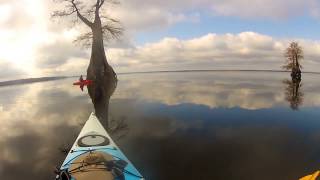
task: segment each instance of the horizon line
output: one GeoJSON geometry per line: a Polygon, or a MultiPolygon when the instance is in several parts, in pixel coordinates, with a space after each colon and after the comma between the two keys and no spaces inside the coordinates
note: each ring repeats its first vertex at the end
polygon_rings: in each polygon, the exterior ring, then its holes
{"type": "MultiPolygon", "coordinates": [[[[121,74],[125,75],[126,74],[132,74],[157,73],[162,73],[179,72],[208,72],[212,71],[219,72],[233,72],[231,71],[238,72],[236,71],[241,72],[290,72],[292,71],[282,70],[259,70],[241,69],[236,70],[228,69],[223,70],[215,69],[195,69],[191,70],[165,70],[147,71],[142,71],[124,72],[120,72],[116,74],[122,75],[121,74]]],[[[304,71],[306,72],[302,72],[303,75],[303,73],[310,74],[320,74],[320,72],[310,71],[304,71]]]]}
{"type": "MultiPolygon", "coordinates": [[[[228,69],[223,70],[213,69],[195,69],[191,70],[166,70],[146,71],[139,71],[125,72],[121,72],[115,73],[119,75],[139,74],[143,74],[162,73],[170,73],[189,72],[290,72],[292,71],[280,70],[258,70],[240,69],[236,70],[228,69]]],[[[46,78],[66,78],[77,77],[81,75],[63,75],[61,76],[49,76],[33,77],[17,79],[10,80],[4,81],[0,81],[0,86],[5,86],[8,84],[4,84],[2,83],[7,83],[20,81],[24,80],[28,81],[29,80],[34,80],[35,83],[39,78],[39,81],[48,81],[48,80],[43,80],[46,78]]],[[[308,71],[304,72],[301,73],[303,74],[320,74],[320,72],[308,71]]],[[[55,79],[49,79],[49,82],[51,80],[57,80],[55,79]]],[[[31,82],[25,82],[28,83],[33,83],[31,82]]],[[[23,84],[25,83],[17,82],[23,84]]]]}

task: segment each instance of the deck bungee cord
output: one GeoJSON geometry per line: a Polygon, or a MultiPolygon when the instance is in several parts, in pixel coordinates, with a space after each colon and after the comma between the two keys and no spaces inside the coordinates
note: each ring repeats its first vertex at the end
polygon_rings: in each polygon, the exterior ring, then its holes
{"type": "Polygon", "coordinates": [[[55,172],[57,176],[56,175],[56,180],[60,180],[60,175],[62,171],[67,174],[72,175],[73,173],[96,170],[103,170],[112,171],[113,173],[116,178],[122,175],[119,174],[126,173],[135,176],[139,178],[143,178],[142,176],[138,175],[127,170],[125,170],[126,165],[127,167],[128,162],[114,155],[110,154],[113,157],[118,159],[119,160],[103,161],[93,163],[83,162],[70,162],[73,160],[87,153],[88,153],[90,157],[90,154],[95,151],[107,149],[110,150],[117,150],[115,147],[113,148],[102,148],[83,150],[75,150],[77,151],[71,150],[70,153],[85,151],[82,153],[76,156],[69,161],[64,165],[62,166],[68,166],[72,164],[81,164],[81,166],[75,168],[70,170],[68,170],[68,168],[60,170],[57,169],[55,172]],[[92,168],[84,170],[80,169],[83,168],[87,166],[91,166],[92,165],[102,165],[106,167],[104,168],[92,168]]]}

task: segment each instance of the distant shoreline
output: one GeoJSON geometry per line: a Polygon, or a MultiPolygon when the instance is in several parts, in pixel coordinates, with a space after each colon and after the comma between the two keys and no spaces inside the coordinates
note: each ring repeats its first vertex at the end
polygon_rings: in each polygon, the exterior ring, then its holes
{"type": "MultiPolygon", "coordinates": [[[[121,72],[116,74],[121,75],[140,74],[164,73],[170,73],[189,72],[285,72],[289,73],[292,71],[272,70],[209,70],[211,69],[206,70],[200,69],[202,70],[186,70],[158,71],[147,71],[127,72],[121,72]]],[[[33,83],[40,82],[50,81],[68,78],[75,77],[79,77],[77,76],[58,76],[56,77],[47,77],[31,78],[21,79],[5,81],[0,82],[0,87],[16,85],[33,83]]],[[[320,72],[301,72],[304,74],[320,74],[320,72]]]]}
{"type": "Polygon", "coordinates": [[[0,82],[0,87],[4,86],[8,86],[24,84],[34,83],[39,82],[50,81],[57,80],[61,79],[68,78],[67,76],[61,76],[59,77],[47,77],[31,78],[21,79],[5,81],[0,82]]]}
{"type": "MultiPolygon", "coordinates": [[[[144,74],[161,73],[166,73],[183,72],[286,72],[290,73],[292,71],[276,70],[214,70],[210,69],[206,70],[201,69],[199,70],[176,70],[168,71],[162,70],[164,71],[144,71],[130,72],[116,73],[120,75],[131,74],[144,74]]],[[[314,72],[308,71],[310,72],[302,72],[302,74],[320,74],[320,72],[314,72]]]]}

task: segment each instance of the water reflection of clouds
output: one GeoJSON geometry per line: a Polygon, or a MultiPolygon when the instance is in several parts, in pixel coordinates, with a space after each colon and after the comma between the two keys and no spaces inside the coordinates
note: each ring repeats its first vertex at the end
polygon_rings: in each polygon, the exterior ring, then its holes
{"type": "MultiPolygon", "coordinates": [[[[199,104],[208,106],[212,108],[221,107],[225,107],[229,108],[234,107],[239,107],[249,109],[269,108],[273,106],[284,106],[285,104],[283,90],[282,79],[275,75],[254,73],[259,77],[252,77],[252,74],[234,73],[226,73],[227,75],[223,76],[224,73],[184,73],[184,76],[173,74],[159,75],[160,74],[154,75],[151,74],[131,77],[129,76],[119,76],[119,88],[113,98],[135,98],[148,101],[154,101],[172,105],[187,103],[199,104]]],[[[285,77],[285,73],[280,75],[285,77]]]]}
{"type": "Polygon", "coordinates": [[[1,94],[1,99],[4,104],[3,109],[0,113],[1,120],[0,123],[0,160],[1,168],[0,173],[2,179],[32,179],[36,176],[39,179],[48,179],[48,177],[53,176],[52,171],[55,165],[58,165],[60,160],[58,148],[61,144],[73,142],[81,126],[79,125],[85,120],[92,109],[90,102],[85,93],[81,93],[77,88],[71,86],[71,79],[65,79],[67,80],[38,83],[0,88],[1,94]]]}
{"type": "MultiPolygon", "coordinates": [[[[182,75],[176,73],[162,74],[146,74],[131,76],[127,75],[119,76],[119,86],[113,98],[134,98],[147,101],[154,101],[164,103],[170,105],[176,105],[186,103],[190,103],[204,105],[208,106],[212,108],[223,107],[230,108],[235,107],[239,107],[247,109],[255,109],[268,108],[278,106],[288,106],[285,98],[283,80],[288,77],[288,73],[258,73],[252,72],[246,73],[242,72],[240,73],[233,72],[223,73],[212,72],[208,73],[182,73],[182,75]]],[[[317,78],[313,78],[312,75],[305,75],[306,78],[303,79],[303,84],[308,84],[302,88],[306,95],[304,99],[304,106],[320,106],[320,96],[315,90],[320,88],[319,82],[317,84],[317,78]],[[316,89],[314,86],[319,86],[316,89]]]]}
{"type": "Polygon", "coordinates": [[[1,87],[0,90],[0,95],[1,93],[0,100],[0,104],[3,108],[3,110],[10,108],[11,105],[15,104],[18,100],[19,96],[25,92],[28,91],[28,86],[8,86],[6,87],[1,87]]]}
{"type": "MultiPolygon", "coordinates": [[[[113,118],[117,119],[125,115],[129,119],[127,122],[130,129],[130,137],[139,137],[144,135],[148,135],[153,138],[157,138],[168,137],[174,133],[178,131],[187,131],[191,129],[199,129],[203,128],[203,119],[193,119],[189,121],[184,121],[184,119],[180,119],[176,116],[171,114],[170,111],[166,111],[171,108],[175,109],[179,106],[168,106],[163,104],[155,103],[142,103],[138,101],[128,100],[121,100],[117,99],[112,101],[111,111],[113,118]],[[164,112],[168,112],[168,114],[163,114],[164,112]]],[[[180,113],[186,114],[185,111],[180,113]]]]}
{"type": "MultiPolygon", "coordinates": [[[[283,107],[288,107],[285,97],[283,80],[290,76],[285,73],[169,73],[163,74],[119,75],[119,85],[111,101],[110,110],[113,120],[126,116],[129,129],[127,136],[119,141],[120,146],[143,174],[152,179],[179,179],[184,171],[184,164],[198,164],[198,168],[194,167],[192,172],[186,179],[201,176],[222,179],[219,175],[232,174],[236,176],[232,179],[246,179],[245,175],[252,173],[252,177],[257,177],[267,169],[271,172],[264,176],[267,180],[286,176],[292,179],[309,173],[307,167],[313,167],[315,154],[320,148],[316,143],[320,137],[318,129],[319,125],[316,120],[319,116],[317,109],[310,108],[295,112],[283,107]],[[215,168],[217,171],[204,170],[205,167],[215,168]],[[186,148],[191,142],[195,143],[193,147],[186,148]],[[258,160],[264,165],[256,166],[258,160]]],[[[0,88],[0,105],[3,109],[0,113],[0,176],[4,179],[33,179],[36,175],[38,179],[48,179],[54,166],[65,157],[58,155],[57,146],[66,143],[72,143],[80,128],[80,124],[86,119],[93,108],[87,95],[71,85],[73,78],[63,80],[0,88]]],[[[319,82],[315,76],[303,75],[302,88],[305,95],[303,107],[320,106],[319,82]]]]}
{"type": "Polygon", "coordinates": [[[310,170],[317,167],[317,153],[320,147],[317,143],[319,139],[319,129],[320,125],[317,119],[319,112],[315,109],[308,112],[302,111],[292,113],[289,108],[277,108],[254,110],[235,108],[213,108],[203,105],[188,104],[170,105],[153,102],[142,102],[138,100],[127,100],[113,99],[111,110],[115,118],[124,114],[130,117],[129,125],[130,133],[118,143],[129,156],[132,161],[141,166],[142,173],[149,179],[198,179],[200,174],[201,179],[222,179],[227,174],[231,174],[230,179],[266,179],[297,179],[303,175],[308,174],[310,170]],[[186,174],[184,169],[193,168],[186,174]]]}
{"type": "Polygon", "coordinates": [[[319,139],[318,127],[320,126],[317,120],[319,114],[317,108],[308,108],[314,106],[319,107],[320,100],[316,90],[320,88],[317,77],[312,75],[304,75],[303,88],[305,95],[303,107],[307,108],[293,113],[290,109],[285,97],[285,85],[281,82],[289,76],[285,73],[264,74],[258,73],[234,73],[221,76],[219,73],[199,74],[192,73],[181,76],[177,75],[159,74],[142,75],[129,77],[119,76],[119,83],[118,90],[113,98],[112,109],[113,115],[124,113],[130,116],[129,126],[131,130],[127,137],[121,140],[121,147],[127,149],[128,154],[132,153],[131,159],[138,164],[149,164],[142,167],[143,173],[151,179],[196,179],[203,174],[203,179],[209,177],[213,179],[223,179],[227,173],[234,175],[230,179],[274,179],[296,179],[308,173],[317,167],[316,153],[320,148],[316,143],[319,139]],[[183,164],[196,165],[188,175],[182,174],[183,164]],[[136,151],[142,151],[142,156],[136,155],[136,151]],[[204,172],[206,166],[217,171],[208,170],[204,172]],[[177,170],[172,169],[165,167],[173,167],[177,170]]]}

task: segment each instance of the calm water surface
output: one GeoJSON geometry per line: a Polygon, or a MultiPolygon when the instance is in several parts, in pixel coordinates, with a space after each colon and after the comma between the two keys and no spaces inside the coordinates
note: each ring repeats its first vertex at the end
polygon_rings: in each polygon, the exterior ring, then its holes
{"type": "MultiPolygon", "coordinates": [[[[199,180],[203,179],[232,180],[293,180],[319,169],[320,165],[320,75],[304,74],[302,83],[292,82],[288,73],[246,72],[191,72],[187,73],[168,73],[119,75],[118,87],[110,102],[111,133],[117,144],[146,178],[151,180],[178,179],[199,180]]],[[[15,86],[0,87],[0,179],[9,180],[32,179],[54,179],[53,169],[63,161],[66,155],[60,151],[70,146],[74,141],[93,108],[87,93],[79,90],[71,85],[75,78],[15,86]]]]}

